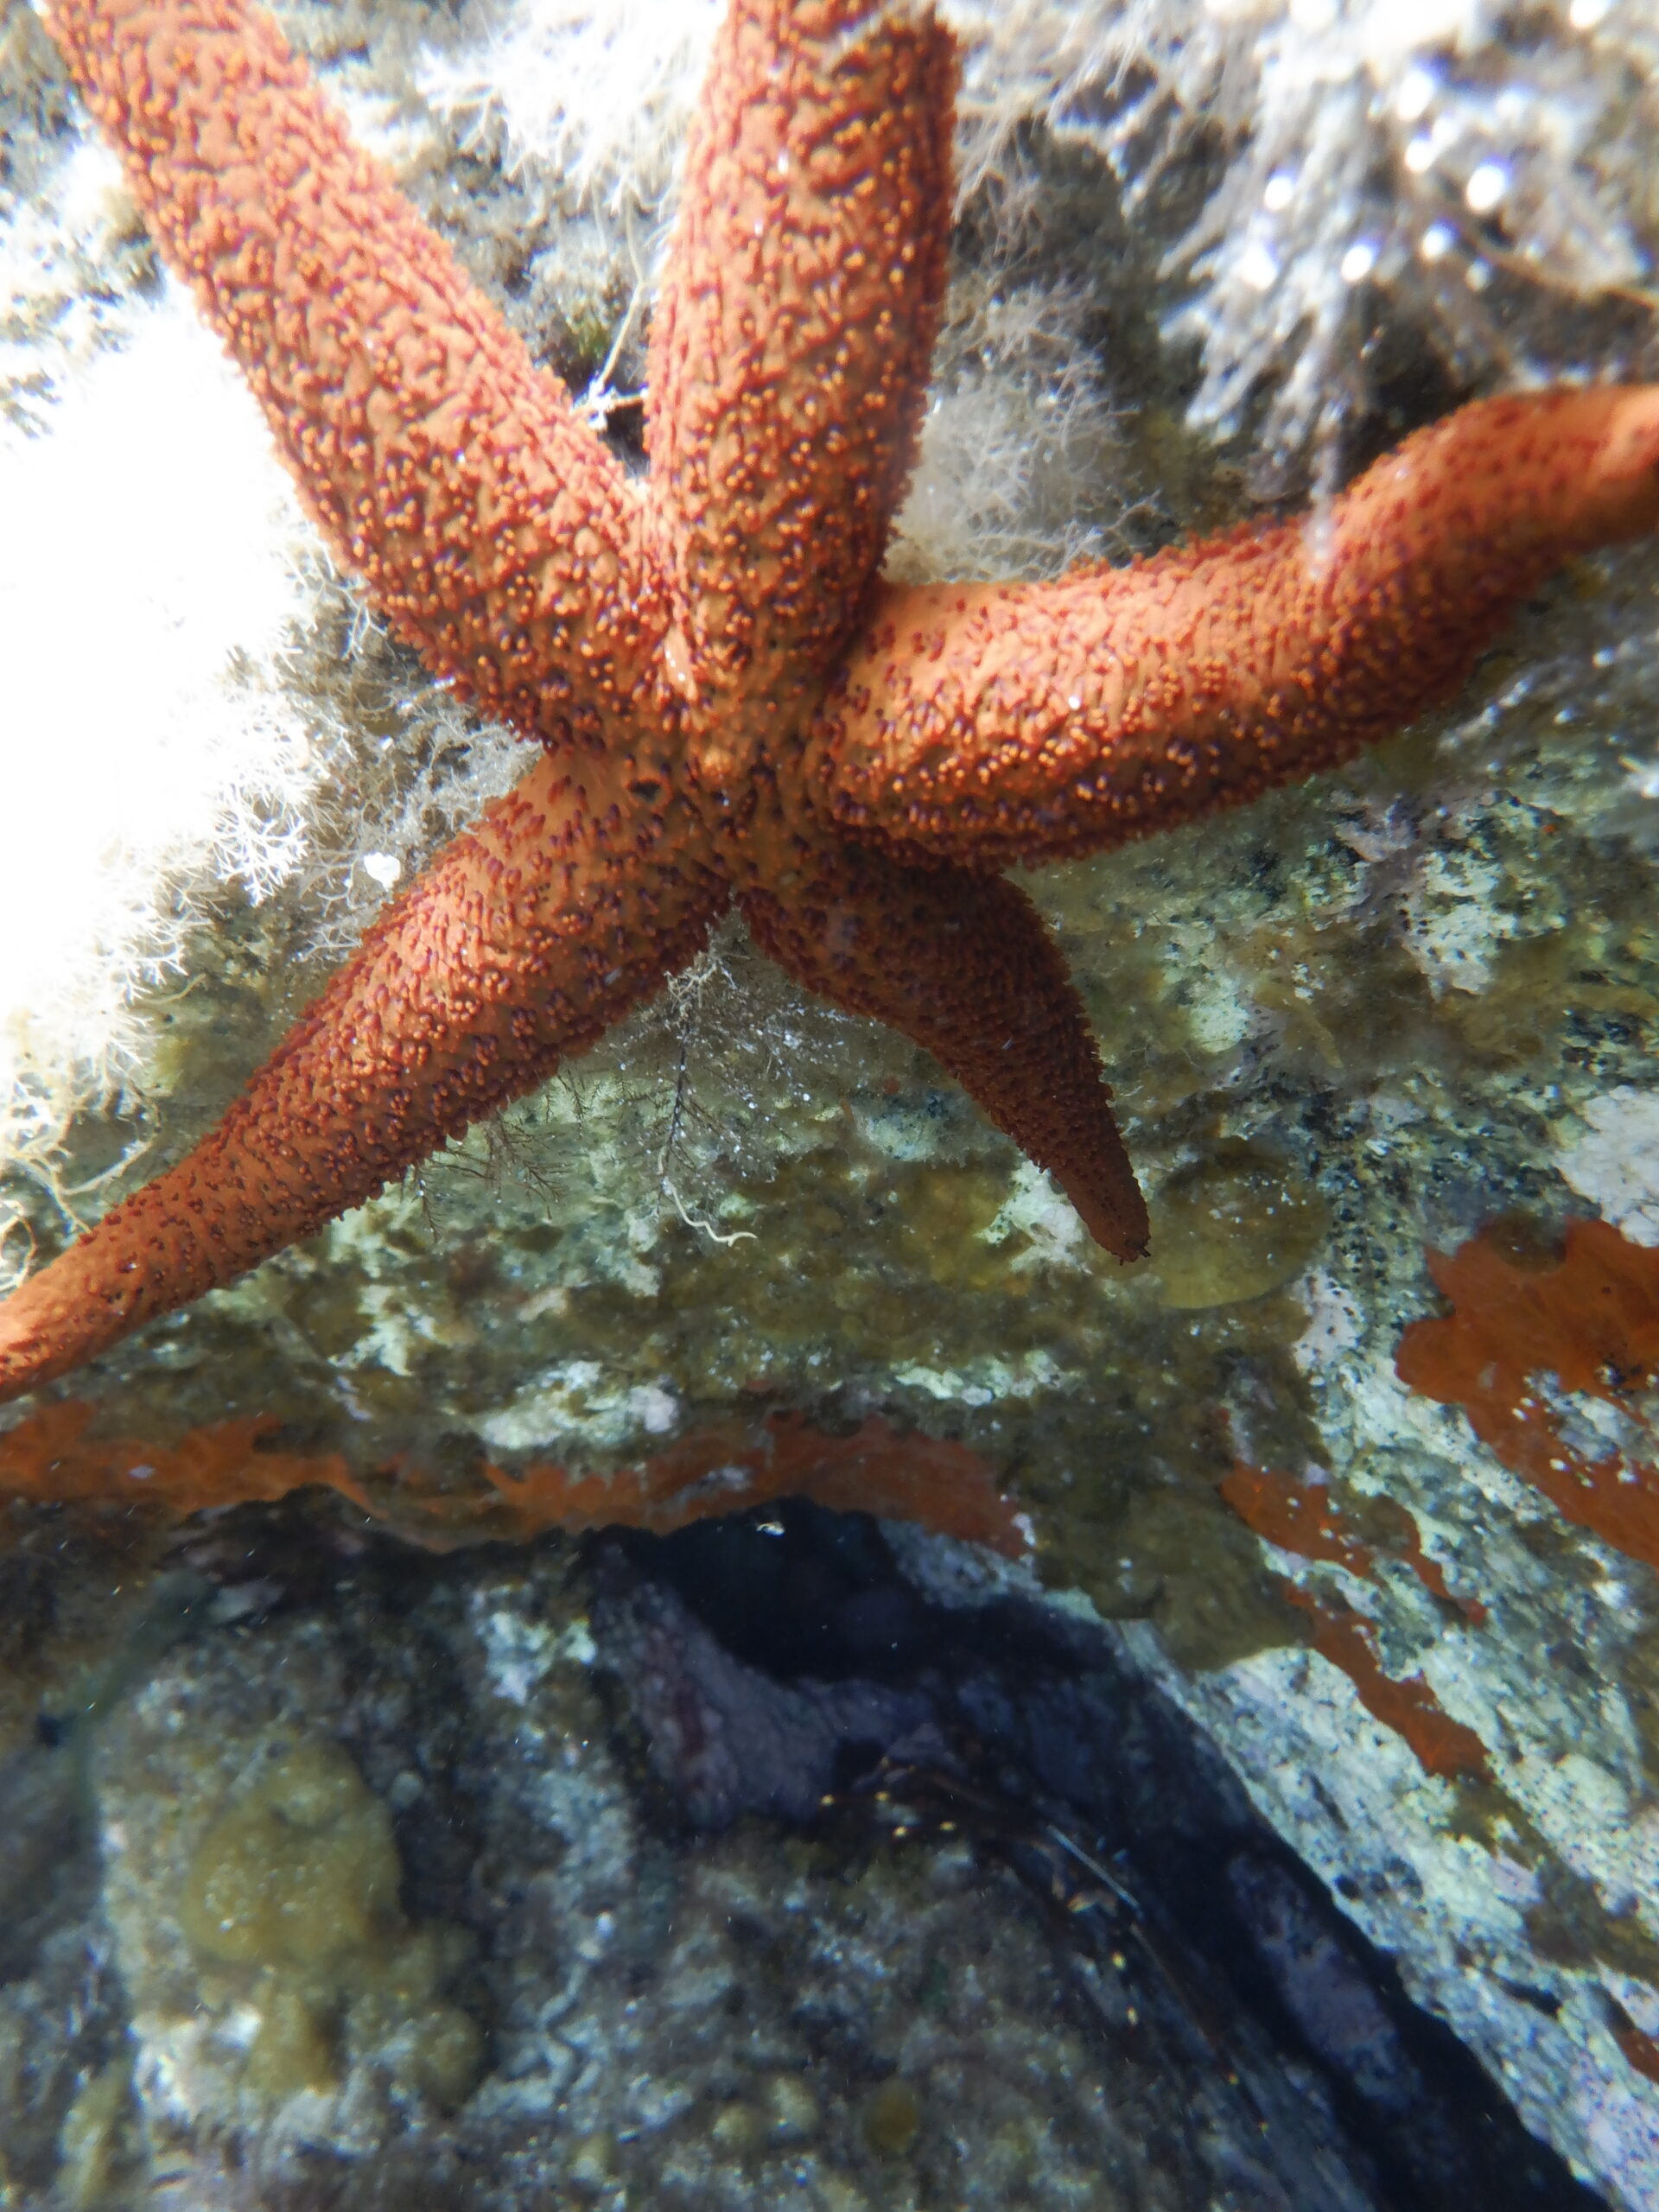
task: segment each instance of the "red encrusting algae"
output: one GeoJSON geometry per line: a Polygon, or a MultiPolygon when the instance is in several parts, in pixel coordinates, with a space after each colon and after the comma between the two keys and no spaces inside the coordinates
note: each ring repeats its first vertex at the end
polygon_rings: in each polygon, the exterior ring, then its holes
{"type": "MultiPolygon", "coordinates": [[[[1312,1560],[1335,1562],[1369,1580],[1375,1580],[1375,1548],[1349,1526],[1325,1483],[1299,1483],[1289,1474],[1260,1469],[1240,1460],[1218,1487],[1223,1498],[1255,1533],[1280,1548],[1312,1560]]],[[[1451,1592],[1442,1566],[1425,1551],[1415,1520],[1394,1499],[1379,1497],[1367,1500],[1368,1516],[1383,1529],[1389,1555],[1397,1556],[1433,1594],[1454,1606],[1473,1626],[1484,1624],[1489,1610],[1478,1599],[1451,1592]]]]}
{"type": "Polygon", "coordinates": [[[1659,1440],[1637,1398],[1659,1375],[1659,1250],[1635,1245],[1603,1221],[1568,1223],[1561,1258],[1543,1266],[1517,1249],[1501,1227],[1489,1228],[1450,1255],[1428,1253],[1429,1273],[1453,1312],[1410,1325],[1402,1337],[1395,1366],[1402,1381],[1432,1399],[1464,1408],[1476,1433],[1505,1465],[1547,1497],[1569,1522],[1586,1528],[1629,1556],[1659,1569],[1659,1440]],[[1654,1447],[1650,1454],[1629,1456],[1614,1448],[1591,1458],[1568,1440],[1562,1415],[1541,1383],[1553,1377],[1558,1394],[1579,1393],[1618,1408],[1654,1447]]]}
{"type": "Polygon", "coordinates": [[[527,1541],[555,1527],[574,1533],[618,1524],[666,1534],[693,1522],[798,1495],[836,1510],[916,1521],[932,1529],[1018,1555],[1027,1543],[1014,1505],[1000,1494],[988,1463],[968,1446],[918,1433],[902,1435],[874,1414],[845,1437],[822,1433],[798,1413],[774,1413],[760,1424],[718,1424],[677,1440],[637,1466],[609,1474],[574,1472],[556,1464],[532,1465],[516,1476],[486,1463],[486,1490],[441,1491],[408,1460],[397,1460],[359,1478],[340,1453],[283,1449],[281,1424],[270,1415],[205,1425],[171,1446],[130,1438],[99,1440],[87,1435],[95,1408],[68,1401],[48,1407],[0,1434],[0,1492],[30,1499],[152,1504],[175,1519],[210,1508],[276,1499],[308,1484],[332,1488],[400,1534],[435,1550],[487,1540],[527,1541]]]}
{"type": "Polygon", "coordinates": [[[100,1440],[87,1436],[96,1408],[73,1400],[50,1405],[0,1435],[0,1493],[44,1502],[152,1503],[175,1518],[202,1510],[251,1502],[272,1502],[307,1484],[334,1488],[365,1510],[373,1510],[342,1455],[290,1452],[274,1446],[282,1424],[266,1415],[200,1426],[171,1446],[130,1438],[100,1440]]]}
{"type": "MultiPolygon", "coordinates": [[[[1369,1622],[1346,1602],[1275,1576],[1281,1595],[1310,1618],[1313,1648],[1349,1675],[1366,1710],[1403,1738],[1428,1774],[1488,1774],[1486,1749],[1475,1732],[1445,1712],[1429,1685],[1418,1675],[1400,1680],[1383,1672],[1369,1622]]],[[[1224,1500],[1265,1542],[1311,1560],[1336,1564],[1366,1580],[1375,1580],[1376,1552],[1347,1522],[1326,1484],[1255,1467],[1241,1460],[1218,1486],[1224,1500]]],[[[1476,1601],[1452,1597],[1440,1567],[1425,1554],[1414,1520],[1392,1500],[1372,1500],[1372,1512],[1397,1532],[1399,1554],[1428,1589],[1455,1605],[1474,1625],[1484,1619],[1485,1609],[1476,1601]]]]}
{"type": "Polygon", "coordinates": [[[1299,1482],[1287,1473],[1261,1469],[1240,1460],[1218,1486],[1221,1497],[1255,1534],[1281,1549],[1311,1560],[1332,1561],[1369,1579],[1372,1573],[1373,1556],[1370,1548],[1344,1522],[1340,1507],[1333,1502],[1327,1484],[1299,1482]]]}
{"type": "Polygon", "coordinates": [[[1344,1605],[1281,1578],[1281,1595],[1310,1617],[1313,1648],[1348,1675],[1363,1706],[1405,1742],[1430,1775],[1490,1775],[1486,1750],[1477,1732],[1445,1712],[1431,1687],[1419,1675],[1399,1679],[1384,1673],[1378,1658],[1372,1630],[1363,1616],[1344,1605]]]}
{"type": "Polygon", "coordinates": [[[1624,2018],[1615,2018],[1611,2031],[1614,2039],[1629,2064],[1649,2079],[1659,2082],[1659,2041],[1624,2018]]]}
{"type": "Polygon", "coordinates": [[[901,1435],[873,1414],[853,1433],[837,1438],[817,1430],[798,1413],[771,1414],[759,1428],[737,1424],[695,1432],[633,1468],[612,1475],[574,1475],[557,1465],[532,1465],[516,1478],[486,1465],[499,1505],[526,1536],[554,1525],[575,1532],[620,1522],[664,1535],[697,1521],[799,1495],[833,1510],[918,1522],[931,1529],[1018,1556],[1027,1546],[1015,1507],[998,1491],[987,1463],[968,1446],[918,1433],[901,1435]]]}

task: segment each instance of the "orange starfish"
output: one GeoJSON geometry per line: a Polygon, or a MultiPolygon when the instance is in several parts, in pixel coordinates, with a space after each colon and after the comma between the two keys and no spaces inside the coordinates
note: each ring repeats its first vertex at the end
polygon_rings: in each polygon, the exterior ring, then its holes
{"type": "Polygon", "coordinates": [[[1659,520],[1659,390],[1561,393],[1477,405],[1414,439],[1365,476],[1321,524],[1240,532],[1122,572],[1088,568],[1052,585],[889,588],[878,571],[913,454],[944,276],[956,52],[929,10],[847,0],[732,0],[694,125],[677,231],[651,339],[648,484],[632,480],[327,107],[268,18],[238,0],[52,0],[48,21],[90,106],[117,146],[156,238],[244,369],[316,522],[435,675],[545,748],[525,778],[391,908],[214,1132],[0,1306],[0,1397],[23,1391],[318,1228],[588,1045],[694,953],[734,899],[762,947],[809,987],[927,1046],[1000,1126],[1060,1181],[1096,1240],[1124,1260],[1145,1250],[1147,1223],[1079,1001],[1030,902],[995,871],[1107,846],[1330,766],[1452,691],[1512,608],[1569,552],[1640,532],[1659,520]]]}

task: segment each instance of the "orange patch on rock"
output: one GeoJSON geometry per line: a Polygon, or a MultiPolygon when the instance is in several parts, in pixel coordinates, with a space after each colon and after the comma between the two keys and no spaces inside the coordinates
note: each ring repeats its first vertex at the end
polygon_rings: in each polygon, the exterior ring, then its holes
{"type": "Polygon", "coordinates": [[[1421,1582],[1434,1595],[1451,1603],[1471,1625],[1479,1626],[1489,1618],[1489,1607],[1475,1598],[1455,1593],[1449,1589],[1442,1566],[1424,1550],[1416,1522],[1407,1510],[1393,1499],[1378,1499],[1377,1504],[1391,1520],[1397,1516],[1399,1554],[1421,1582]]]}
{"type": "Polygon", "coordinates": [[[370,1500],[340,1455],[291,1453],[268,1445],[282,1425],[269,1415],[205,1425],[169,1447],[130,1439],[96,1440],[86,1437],[95,1408],[86,1402],[65,1402],[50,1406],[0,1434],[0,1491],[43,1502],[89,1501],[160,1504],[171,1516],[251,1501],[270,1502],[308,1484],[329,1485],[370,1511],[370,1500]]]}
{"type": "Polygon", "coordinates": [[[998,1491],[988,1465],[968,1446],[919,1434],[900,1435],[876,1415],[844,1438],[823,1434],[797,1413],[775,1413],[759,1426],[720,1426],[680,1439],[637,1467],[609,1475],[574,1473],[557,1465],[532,1465],[516,1476],[486,1465],[486,1491],[440,1493],[423,1486],[420,1471],[397,1461],[359,1481],[341,1454],[292,1452],[276,1447],[282,1424],[268,1416],[207,1425],[168,1447],[129,1439],[89,1439],[93,1407],[71,1401],[48,1407],[0,1435],[0,1491],[43,1501],[73,1500],[155,1504],[174,1517],[247,1501],[271,1501],[305,1485],[326,1485],[429,1549],[491,1539],[525,1541],[556,1526],[574,1533],[619,1524],[667,1534],[692,1522],[798,1495],[833,1509],[904,1519],[1017,1556],[1027,1543],[1014,1506],[998,1491]]]}
{"type": "Polygon", "coordinates": [[[1591,1459],[1567,1441],[1560,1416],[1538,1388],[1538,1377],[1554,1376],[1560,1388],[1617,1405],[1651,1436],[1653,1428],[1632,1405],[1633,1394],[1651,1383],[1659,1367],[1659,1250],[1632,1245],[1605,1222],[1576,1220],[1567,1226],[1562,1259],[1542,1267],[1529,1262],[1488,1230],[1449,1255],[1430,1252],[1427,1267],[1439,1290],[1455,1309],[1448,1315],[1411,1324],[1402,1337],[1395,1367],[1403,1382],[1434,1400],[1464,1408],[1476,1433],[1510,1469],[1548,1497],[1568,1521],[1588,1529],[1624,1554],[1659,1569],[1659,1465],[1614,1451],[1591,1459]]]}
{"type": "Polygon", "coordinates": [[[1659,2041],[1626,2020],[1615,2023],[1612,2029],[1614,2038],[1629,2065],[1649,2079],[1659,2082],[1659,2041]]]}
{"type": "Polygon", "coordinates": [[[1312,1483],[1301,1484],[1287,1474],[1259,1469],[1241,1460],[1218,1486],[1222,1497],[1256,1535],[1281,1549],[1311,1560],[1335,1562],[1368,1578],[1372,1573],[1372,1552],[1344,1522],[1340,1507],[1332,1501],[1327,1485],[1312,1483]]]}
{"type": "Polygon", "coordinates": [[[1370,1625],[1361,1615],[1281,1578],[1281,1594],[1308,1616],[1313,1624],[1312,1647],[1350,1676],[1360,1701],[1372,1715],[1404,1740],[1429,1775],[1465,1774],[1486,1777],[1489,1772],[1486,1749],[1475,1732],[1445,1712],[1430,1686],[1419,1676],[1397,1679],[1382,1670],[1370,1625]]]}
{"type": "Polygon", "coordinates": [[[874,1414],[849,1436],[834,1437],[816,1429],[799,1414],[772,1414],[759,1428],[734,1424],[693,1433],[632,1468],[613,1474],[576,1474],[554,1464],[533,1465],[515,1477],[486,1464],[484,1471],[495,1493],[486,1516],[512,1537],[527,1537],[554,1525],[575,1533],[619,1523],[665,1535],[697,1521],[798,1495],[835,1510],[906,1520],[1016,1556],[1027,1546],[1014,1504],[999,1493],[987,1463],[968,1446],[915,1433],[902,1436],[874,1414]]]}
{"type": "MultiPolygon", "coordinates": [[[[1339,1600],[1275,1576],[1281,1594],[1313,1623],[1312,1646],[1348,1675],[1366,1710],[1404,1739],[1428,1774],[1488,1773],[1486,1749],[1474,1732],[1446,1713],[1429,1686],[1418,1676],[1398,1680],[1382,1671],[1371,1629],[1363,1616],[1339,1600]]],[[[1218,1487],[1224,1499],[1255,1534],[1279,1548],[1312,1560],[1337,1564],[1365,1579],[1375,1580],[1375,1552],[1347,1522],[1326,1485],[1238,1462],[1218,1487]]],[[[1400,1525],[1399,1549],[1407,1564],[1437,1596],[1449,1597],[1442,1570],[1425,1553],[1413,1516],[1390,1499],[1375,1502],[1381,1516],[1400,1525]]],[[[1477,1624],[1486,1614],[1478,1601],[1452,1599],[1477,1624]]]]}
{"type": "MultiPolygon", "coordinates": [[[[1259,1469],[1240,1460],[1218,1486],[1221,1497],[1257,1535],[1283,1550],[1307,1559],[1336,1563],[1368,1580],[1375,1580],[1375,1551],[1348,1523],[1325,1484],[1300,1482],[1287,1473],[1259,1469]]],[[[1487,1609],[1477,1599],[1455,1595],[1448,1588],[1442,1567],[1425,1552],[1417,1524],[1409,1512],[1395,1500],[1381,1497],[1370,1502],[1373,1516],[1387,1524],[1393,1549],[1432,1593],[1452,1603],[1474,1626],[1487,1618],[1487,1609]]]]}

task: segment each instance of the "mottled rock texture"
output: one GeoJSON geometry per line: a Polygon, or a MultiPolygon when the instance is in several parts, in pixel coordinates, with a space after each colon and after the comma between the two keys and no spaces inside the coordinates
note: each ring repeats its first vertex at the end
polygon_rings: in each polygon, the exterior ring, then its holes
{"type": "MultiPolygon", "coordinates": [[[[1220,1747],[1255,1801],[1560,2151],[1621,2206],[1659,2206],[1659,1840],[1653,1712],[1659,1599],[1650,1568],[1578,1526],[1478,1442],[1464,1413],[1407,1390],[1394,1370],[1403,1327],[1438,1308],[1424,1260],[1504,1217],[1542,1263],[1565,1217],[1601,1211],[1640,1243],[1656,1198],[1649,1129],[1659,951],[1651,921],[1659,822],[1659,563],[1639,551],[1585,563],[1528,613],[1454,710],[1359,768],[1218,823],[1042,880],[1038,893],[1084,985],[1154,1205],[1154,1261],[1127,1273],[1085,1249],[1065,1209],[915,1053],[792,995],[735,936],[568,1079],[376,1205],[107,1361],[80,1385],[111,1433],[169,1446],[206,1421],[269,1414],[296,1454],[343,1452],[361,1477],[401,1456],[410,1484],[481,1496],[478,1460],[626,1470],[679,1439],[794,1410],[843,1433],[872,1413],[975,1447],[1030,1522],[1037,1581],[1107,1617],[1220,1747]],[[1241,1465],[1326,1496],[1324,1548],[1265,1535],[1221,1487],[1241,1465]],[[1421,1757],[1430,1707],[1466,1735],[1462,1760],[1421,1757]]],[[[928,458],[895,568],[1008,573],[1090,541],[1127,550],[1243,512],[1255,414],[1218,444],[1185,425],[1197,359],[1162,319],[1185,297],[1162,257],[1189,232],[1214,174],[1202,141],[1131,206],[1089,145],[1028,129],[963,212],[928,458]]],[[[149,1174],[209,1122],[377,899],[501,774],[501,741],[466,728],[322,576],[279,656],[232,669],[263,700],[275,681],[315,758],[286,887],[255,903],[198,845],[177,886],[176,974],[137,1004],[125,1082],[50,1153],[57,1093],[38,1079],[9,1194],[43,1253],[123,1185],[120,1174],[73,1197],[145,1140],[126,1175],[149,1174]]],[[[647,220],[562,209],[555,178],[446,135],[412,92],[421,40],[464,58],[473,24],[393,5],[290,10],[293,31],[539,352],[579,383],[603,363],[649,248],[647,220]]],[[[6,250],[31,272],[7,332],[10,407],[39,414],[110,340],[139,359],[156,317],[154,264],[118,201],[86,187],[81,133],[22,10],[4,15],[6,250]]],[[[1333,451],[1355,463],[1464,393],[1476,370],[1402,285],[1346,295],[1370,347],[1333,451]]],[[[21,1596],[3,1620],[13,1745],[56,1652],[89,1664],[106,1627],[54,1553],[56,1523],[18,1514],[4,1565],[21,1596]]],[[[41,2145],[115,2047],[100,1980],[80,2011],[88,2041],[29,2091],[41,2145]]],[[[1615,330],[1621,367],[1640,353],[1628,302],[1526,326],[1535,365],[1599,366],[1586,333],[1615,330]]],[[[778,2157],[762,2093],[732,2090],[743,2158],[778,2157]]],[[[723,1847],[747,1897],[779,1847],[742,1830],[723,1847]]],[[[65,723],[66,781],[44,821],[98,768],[87,733],[65,723]]],[[[1573,61],[1573,29],[1540,16],[1545,93],[1573,61]]],[[[595,2191],[632,2120],[594,2106],[595,2191]]],[[[1577,1401],[1559,1414],[1587,1453],[1599,1416],[1577,1401]]],[[[639,363],[637,316],[609,378],[623,391],[639,363]]],[[[74,1983],[66,1953],[37,2000],[49,2012],[74,1983]]],[[[1038,1950],[1007,1969],[1039,2010],[1038,1950]]],[[[169,375],[188,440],[191,368],[169,375]]]]}
{"type": "Polygon", "coordinates": [[[0,2139],[11,2207],[438,2208],[512,2212],[567,2197],[621,2207],[918,2209],[931,2203],[1355,2212],[1590,2212],[1581,2192],[1271,1834],[1219,1758],[1099,1630],[1056,1621],[1029,1599],[957,1614],[923,1599],[870,1522],[791,1508],[672,1540],[422,1560],[334,1513],[246,1511],[191,1536],[164,1577],[128,1559],[135,1611],[92,1695],[61,1669],[39,1684],[49,1725],[0,1764],[0,1804],[14,1847],[0,1867],[0,2139]],[[747,1809],[785,1805],[831,1730],[840,1726],[833,1805],[793,1830],[747,1809]]]}

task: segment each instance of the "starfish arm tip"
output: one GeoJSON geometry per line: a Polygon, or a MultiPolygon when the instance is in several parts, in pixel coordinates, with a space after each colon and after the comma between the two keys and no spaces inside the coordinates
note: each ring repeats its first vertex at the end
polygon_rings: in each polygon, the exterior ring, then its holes
{"type": "Polygon", "coordinates": [[[1603,435],[1589,475],[1592,511],[1603,524],[1602,535],[1610,539],[1642,536],[1659,526],[1659,384],[1618,390],[1611,397],[1603,435]]]}
{"type": "Polygon", "coordinates": [[[23,1395],[91,1359],[124,1332],[124,1323],[97,1302],[85,1302],[77,1294],[65,1255],[29,1276],[0,1303],[0,1404],[23,1395]]]}

